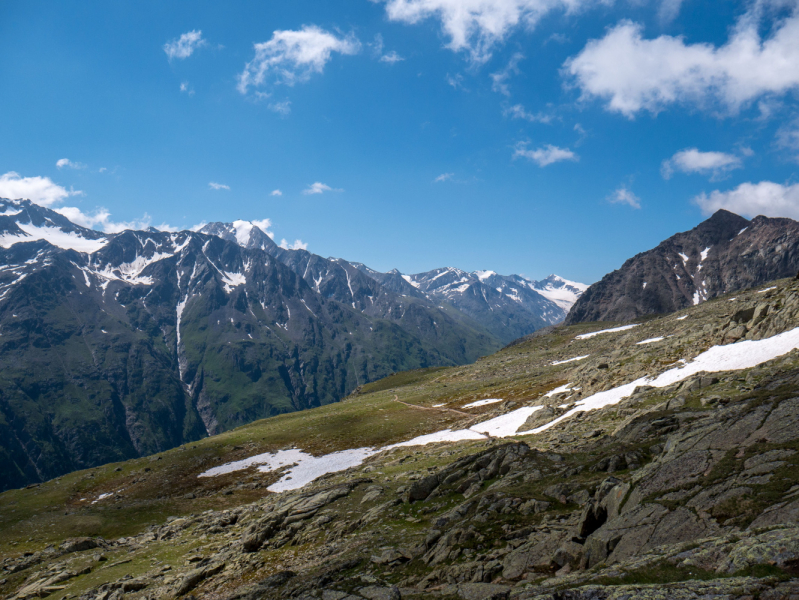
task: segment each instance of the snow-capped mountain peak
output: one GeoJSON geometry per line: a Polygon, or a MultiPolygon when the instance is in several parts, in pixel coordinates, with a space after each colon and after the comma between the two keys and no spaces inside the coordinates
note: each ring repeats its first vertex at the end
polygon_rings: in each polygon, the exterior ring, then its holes
{"type": "Polygon", "coordinates": [[[554,302],[568,312],[577,300],[589,286],[585,284],[568,280],[557,275],[553,274],[540,281],[531,282],[531,288],[543,296],[554,302]]]}

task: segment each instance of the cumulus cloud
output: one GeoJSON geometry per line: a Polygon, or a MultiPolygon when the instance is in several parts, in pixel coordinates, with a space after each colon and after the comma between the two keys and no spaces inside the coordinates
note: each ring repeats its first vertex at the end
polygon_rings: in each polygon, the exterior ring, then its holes
{"type": "Polygon", "coordinates": [[[578,55],[565,63],[564,71],[572,76],[584,99],[594,97],[607,101],[607,110],[619,112],[630,118],[644,110],[655,114],[671,104],[679,103],[714,109],[719,105],[725,112],[734,113],[763,96],[784,94],[799,87],[799,9],[773,27],[768,39],[761,39],[759,28],[761,11],[755,8],[740,19],[725,45],[717,47],[705,43],[687,44],[682,38],[663,35],[654,39],[643,39],[641,25],[624,20],[599,40],[591,40],[578,55]]]}
{"type": "Polygon", "coordinates": [[[641,209],[640,198],[631,191],[624,184],[614,191],[608,199],[611,203],[618,204],[625,204],[636,209],[641,209]]]}
{"type": "Polygon", "coordinates": [[[207,41],[203,39],[201,30],[193,30],[183,34],[178,38],[167,43],[162,47],[170,60],[175,59],[185,59],[191,56],[195,50],[207,44],[207,41]]]}
{"type": "Polygon", "coordinates": [[[391,20],[414,24],[431,17],[439,19],[444,33],[449,39],[448,47],[455,51],[467,51],[474,62],[484,63],[491,57],[492,49],[518,27],[534,28],[540,19],[554,9],[572,13],[588,5],[607,4],[609,0],[386,0],[387,15],[391,20]]]}
{"type": "Polygon", "coordinates": [[[546,114],[542,112],[534,113],[528,112],[521,103],[512,106],[508,106],[503,109],[503,115],[515,119],[522,119],[531,122],[536,122],[544,124],[550,123],[553,119],[552,115],[546,114]]]}
{"type": "Polygon", "coordinates": [[[695,148],[688,148],[675,153],[671,158],[664,161],[661,166],[661,175],[668,180],[676,170],[685,173],[711,174],[713,179],[718,179],[729,171],[742,167],[742,160],[737,156],[721,152],[703,152],[695,148]]]}
{"type": "Polygon", "coordinates": [[[272,196],[282,196],[283,194],[283,192],[279,189],[275,189],[269,194],[272,196]]]}
{"type": "Polygon", "coordinates": [[[282,83],[290,86],[309,79],[313,73],[322,73],[325,66],[330,60],[334,51],[344,55],[353,55],[360,51],[360,42],[353,36],[339,37],[316,26],[305,26],[300,31],[282,30],[275,31],[270,41],[254,44],[255,57],[245,65],[245,69],[238,77],[238,90],[245,95],[250,88],[262,86],[270,77],[277,83],[282,83]]]}
{"type": "Polygon", "coordinates": [[[55,183],[49,177],[22,177],[18,173],[11,171],[0,176],[0,197],[11,199],[27,199],[37,204],[48,207],[62,201],[70,196],[83,195],[83,191],[67,189],[55,183]]]}
{"type": "Polygon", "coordinates": [[[510,96],[510,92],[508,84],[509,79],[515,74],[519,74],[518,63],[524,59],[524,55],[518,52],[513,54],[509,62],[505,68],[489,75],[492,80],[492,90],[506,96],[510,96]]]}
{"type": "Polygon", "coordinates": [[[316,182],[312,184],[302,192],[305,195],[309,195],[322,194],[326,192],[342,192],[342,189],[336,189],[329,186],[320,182],[316,182]]]}
{"type": "Polygon", "coordinates": [[[794,219],[799,219],[799,184],[785,185],[769,181],[763,181],[758,183],[744,183],[729,191],[722,191],[716,190],[708,194],[704,193],[694,198],[694,202],[698,205],[705,215],[710,215],[720,209],[724,209],[749,218],[759,215],[771,217],[788,217],[794,219]]]}
{"type": "Polygon", "coordinates": [[[215,190],[230,190],[230,188],[228,185],[222,184],[215,182],[209,182],[209,188],[215,190]]]}
{"type": "Polygon", "coordinates": [[[274,240],[274,233],[270,229],[272,225],[271,219],[267,218],[260,220],[252,220],[251,223],[257,227],[269,237],[274,240]]]}
{"type": "Polygon", "coordinates": [[[299,239],[296,239],[293,244],[289,244],[285,238],[281,240],[279,246],[282,248],[288,250],[307,250],[308,244],[303,242],[299,239]]]}
{"type": "MultiPolygon", "coordinates": [[[[140,230],[147,229],[151,224],[151,218],[146,212],[141,219],[135,219],[131,221],[116,222],[112,220],[110,212],[104,208],[99,208],[90,214],[82,211],[76,207],[61,207],[54,210],[68,219],[72,222],[83,227],[94,229],[100,229],[106,233],[117,233],[127,229],[136,230],[140,230]]],[[[166,224],[163,224],[155,228],[165,231],[176,231],[176,229],[166,224]]]]}
{"type": "Polygon", "coordinates": [[[86,165],[82,163],[72,161],[66,158],[62,158],[57,161],[56,165],[58,169],[66,168],[77,169],[85,169],[86,165]]]}
{"type": "Polygon", "coordinates": [[[580,159],[574,152],[567,148],[562,148],[549,144],[543,147],[533,150],[528,149],[526,143],[522,142],[516,145],[513,158],[526,158],[536,163],[541,167],[544,167],[557,162],[564,161],[576,161],[580,159]]]}
{"type": "MultiPolygon", "coordinates": [[[[87,213],[76,207],[52,207],[69,197],[83,195],[83,191],[67,190],[46,177],[21,177],[17,172],[8,172],[0,177],[0,197],[12,199],[26,199],[36,204],[47,207],[64,216],[75,224],[88,228],[98,228],[107,233],[114,233],[127,229],[145,229],[151,225],[151,217],[145,213],[144,217],[127,222],[116,222],[112,220],[110,212],[104,208],[97,208],[93,213],[87,213]]],[[[176,230],[165,223],[156,227],[162,230],[176,230]]]]}
{"type": "Polygon", "coordinates": [[[439,183],[444,182],[450,180],[454,177],[454,173],[444,173],[434,178],[434,183],[439,183]]]}

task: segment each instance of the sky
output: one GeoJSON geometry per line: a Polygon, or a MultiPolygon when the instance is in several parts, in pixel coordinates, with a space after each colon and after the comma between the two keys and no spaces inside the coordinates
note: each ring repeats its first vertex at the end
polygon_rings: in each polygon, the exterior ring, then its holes
{"type": "Polygon", "coordinates": [[[58,211],[82,225],[111,232],[131,227],[190,228],[209,221],[254,220],[282,245],[365,263],[374,269],[416,273],[443,266],[521,274],[537,280],[553,273],[588,284],[674,233],[690,229],[721,207],[745,216],[799,216],[799,0],[725,2],[694,0],[372,0],[150,1],[92,0],[70,1],[6,0],[0,4],[0,197],[25,197],[58,211]]]}

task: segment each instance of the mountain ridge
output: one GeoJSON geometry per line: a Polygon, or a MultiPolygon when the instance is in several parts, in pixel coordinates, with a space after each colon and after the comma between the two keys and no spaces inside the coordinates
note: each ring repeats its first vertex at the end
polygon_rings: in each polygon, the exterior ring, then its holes
{"type": "Polygon", "coordinates": [[[58,213],[26,201],[0,200],[0,403],[1,455],[0,487],[6,488],[48,479],[72,470],[157,452],[264,417],[336,402],[361,385],[397,371],[468,363],[503,346],[503,342],[476,319],[458,309],[423,296],[395,293],[344,260],[323,258],[303,250],[284,250],[253,223],[209,224],[201,231],[165,232],[153,229],[104,234],[75,225],[58,213]]]}
{"type": "Polygon", "coordinates": [[[720,210],[691,230],[673,235],[654,248],[638,254],[588,288],[572,307],[564,322],[569,323],[600,321],[625,322],[647,314],[665,314],[703,302],[723,294],[755,286],[768,281],[795,275],[799,269],[799,223],[790,219],[759,216],[749,220],[724,210],[720,210]]]}

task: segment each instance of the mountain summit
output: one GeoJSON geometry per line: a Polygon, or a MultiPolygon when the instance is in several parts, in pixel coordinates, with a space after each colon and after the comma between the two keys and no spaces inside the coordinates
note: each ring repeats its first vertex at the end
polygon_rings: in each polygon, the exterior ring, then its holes
{"type": "Polygon", "coordinates": [[[628,321],[643,315],[668,313],[703,302],[723,294],[749,288],[775,279],[795,275],[799,266],[799,223],[790,219],[758,216],[750,221],[726,210],[720,210],[690,231],[674,235],[653,248],[626,261],[623,266],[589,287],[573,306],[566,319],[567,323],[602,321],[628,321]]]}

